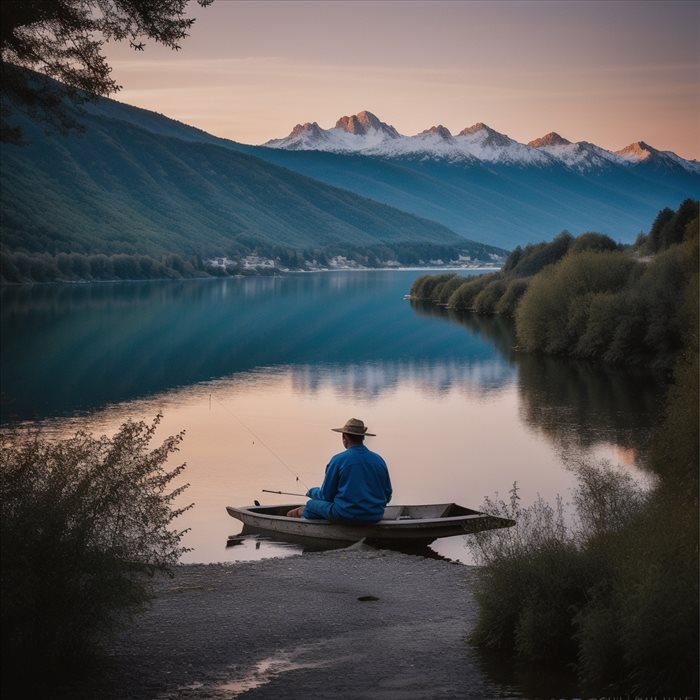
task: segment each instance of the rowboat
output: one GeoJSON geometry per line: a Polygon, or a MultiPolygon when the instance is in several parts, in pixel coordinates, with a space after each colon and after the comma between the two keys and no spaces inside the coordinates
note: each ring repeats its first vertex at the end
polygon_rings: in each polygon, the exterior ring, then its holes
{"type": "Polygon", "coordinates": [[[425,546],[439,538],[514,526],[516,521],[473,510],[453,503],[417,505],[391,505],[386,507],[382,521],[369,524],[344,523],[333,521],[286,517],[286,513],[301,504],[288,505],[227,507],[228,514],[244,523],[243,534],[259,534],[286,541],[321,547],[344,547],[363,540],[367,543],[382,546],[425,546]]]}

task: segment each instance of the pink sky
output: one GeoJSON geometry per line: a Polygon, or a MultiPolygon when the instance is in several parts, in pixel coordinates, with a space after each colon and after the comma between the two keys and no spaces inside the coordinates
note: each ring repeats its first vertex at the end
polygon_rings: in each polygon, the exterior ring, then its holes
{"type": "Polygon", "coordinates": [[[295,124],[313,120],[330,129],[341,116],[369,110],[407,136],[440,123],[455,133],[479,120],[523,143],[555,130],[572,141],[586,140],[615,151],[638,139],[686,158],[700,158],[700,3],[693,1],[500,1],[482,2],[454,1],[265,1],[217,0],[207,9],[191,6],[197,21],[178,53],[151,44],[141,54],[120,43],[106,47],[115,78],[124,87],[114,98],[158,112],[226,138],[255,145],[288,134],[295,124]]]}

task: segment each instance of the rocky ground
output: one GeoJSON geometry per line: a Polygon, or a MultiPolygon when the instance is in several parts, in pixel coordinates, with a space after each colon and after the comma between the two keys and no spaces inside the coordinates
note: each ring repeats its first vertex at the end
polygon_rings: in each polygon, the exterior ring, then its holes
{"type": "Polygon", "coordinates": [[[518,693],[489,682],[476,652],[465,640],[476,615],[471,586],[476,570],[461,564],[365,548],[233,564],[178,566],[174,578],[161,580],[152,607],[113,644],[100,680],[82,680],[80,685],[62,689],[61,696],[76,698],[187,700],[209,698],[317,698],[396,699],[515,697],[518,693]]]}

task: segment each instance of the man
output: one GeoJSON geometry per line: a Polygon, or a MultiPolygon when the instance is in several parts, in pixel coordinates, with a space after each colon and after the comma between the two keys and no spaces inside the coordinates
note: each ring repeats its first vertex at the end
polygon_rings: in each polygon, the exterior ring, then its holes
{"type": "Polygon", "coordinates": [[[372,523],[382,519],[385,507],[392,494],[392,488],[386,464],[381,456],[369,450],[364,444],[364,437],[376,435],[369,433],[362,420],[350,418],[342,428],[332,428],[333,432],[341,432],[344,451],[333,456],[327,466],[322,487],[311,487],[305,495],[310,498],[306,505],[287,512],[288,517],[301,517],[336,521],[372,523]]]}

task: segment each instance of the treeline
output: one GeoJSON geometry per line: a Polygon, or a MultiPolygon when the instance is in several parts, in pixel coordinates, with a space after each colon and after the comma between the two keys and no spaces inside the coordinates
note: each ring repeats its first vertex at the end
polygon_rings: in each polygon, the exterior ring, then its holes
{"type": "Polygon", "coordinates": [[[524,350],[599,359],[609,362],[669,367],[681,347],[697,301],[698,259],[698,201],[685,200],[676,212],[666,209],[659,213],[649,234],[641,235],[633,246],[621,246],[603,234],[587,233],[575,238],[565,231],[550,242],[518,247],[510,255],[501,271],[472,278],[455,275],[422,276],[415,280],[410,291],[412,299],[479,314],[500,314],[514,318],[519,347],[524,350]]]}
{"type": "Polygon", "coordinates": [[[573,669],[584,688],[607,688],[607,695],[697,697],[698,691],[698,349],[696,341],[678,361],[663,420],[653,442],[648,466],[659,478],[656,488],[647,492],[628,472],[605,465],[581,463],[571,466],[579,482],[573,494],[577,526],[568,526],[560,501],[553,505],[539,498],[529,507],[520,507],[517,486],[511,493],[510,503],[488,498],[480,509],[517,520],[516,528],[475,535],[469,541],[481,570],[475,591],[480,613],[471,640],[481,647],[511,651],[517,661],[530,669],[539,666],[573,669]]]}
{"type": "Polygon", "coordinates": [[[675,212],[659,214],[651,231],[628,248],[591,249],[588,244],[576,251],[576,241],[559,237],[551,244],[524,249],[505,266],[512,270],[534,253],[561,256],[524,280],[527,287],[514,311],[520,343],[527,339],[535,349],[576,354],[585,344],[601,348],[597,356],[608,360],[613,347],[626,362],[652,357],[674,367],[662,417],[643,463],[655,476],[653,489],[640,484],[628,471],[575,459],[568,464],[578,480],[572,498],[576,517],[568,523],[561,498],[553,505],[538,497],[532,505],[522,508],[516,484],[509,500],[487,499],[480,509],[517,520],[515,528],[478,534],[469,540],[481,569],[475,591],[480,610],[471,640],[481,647],[511,651],[516,660],[531,669],[538,666],[573,669],[584,688],[605,688],[610,695],[698,697],[698,577],[699,409],[698,202],[687,201],[675,212]],[[623,344],[633,338],[641,347],[623,344]]]}
{"type": "Polygon", "coordinates": [[[53,254],[24,251],[0,252],[0,284],[8,284],[126,280],[179,279],[200,277],[263,274],[272,274],[287,270],[304,270],[311,264],[322,267],[330,266],[334,258],[341,256],[350,262],[364,267],[377,268],[393,262],[405,266],[425,264],[438,260],[446,262],[458,259],[461,254],[479,255],[487,262],[502,253],[505,258],[506,251],[468,242],[467,249],[458,246],[426,243],[407,243],[394,245],[358,246],[333,245],[320,248],[293,249],[280,246],[261,246],[237,249],[226,266],[210,264],[199,255],[186,256],[175,254],[157,256],[141,254],[89,254],[74,252],[53,254]],[[273,261],[274,266],[257,268],[244,265],[243,260],[249,254],[273,261]]]}
{"type": "Polygon", "coordinates": [[[196,257],[188,258],[177,255],[168,255],[157,258],[146,255],[132,254],[94,255],[75,253],[60,253],[54,256],[47,253],[3,252],[0,255],[0,284],[125,280],[176,279],[208,276],[209,272],[202,261],[196,257]]]}

